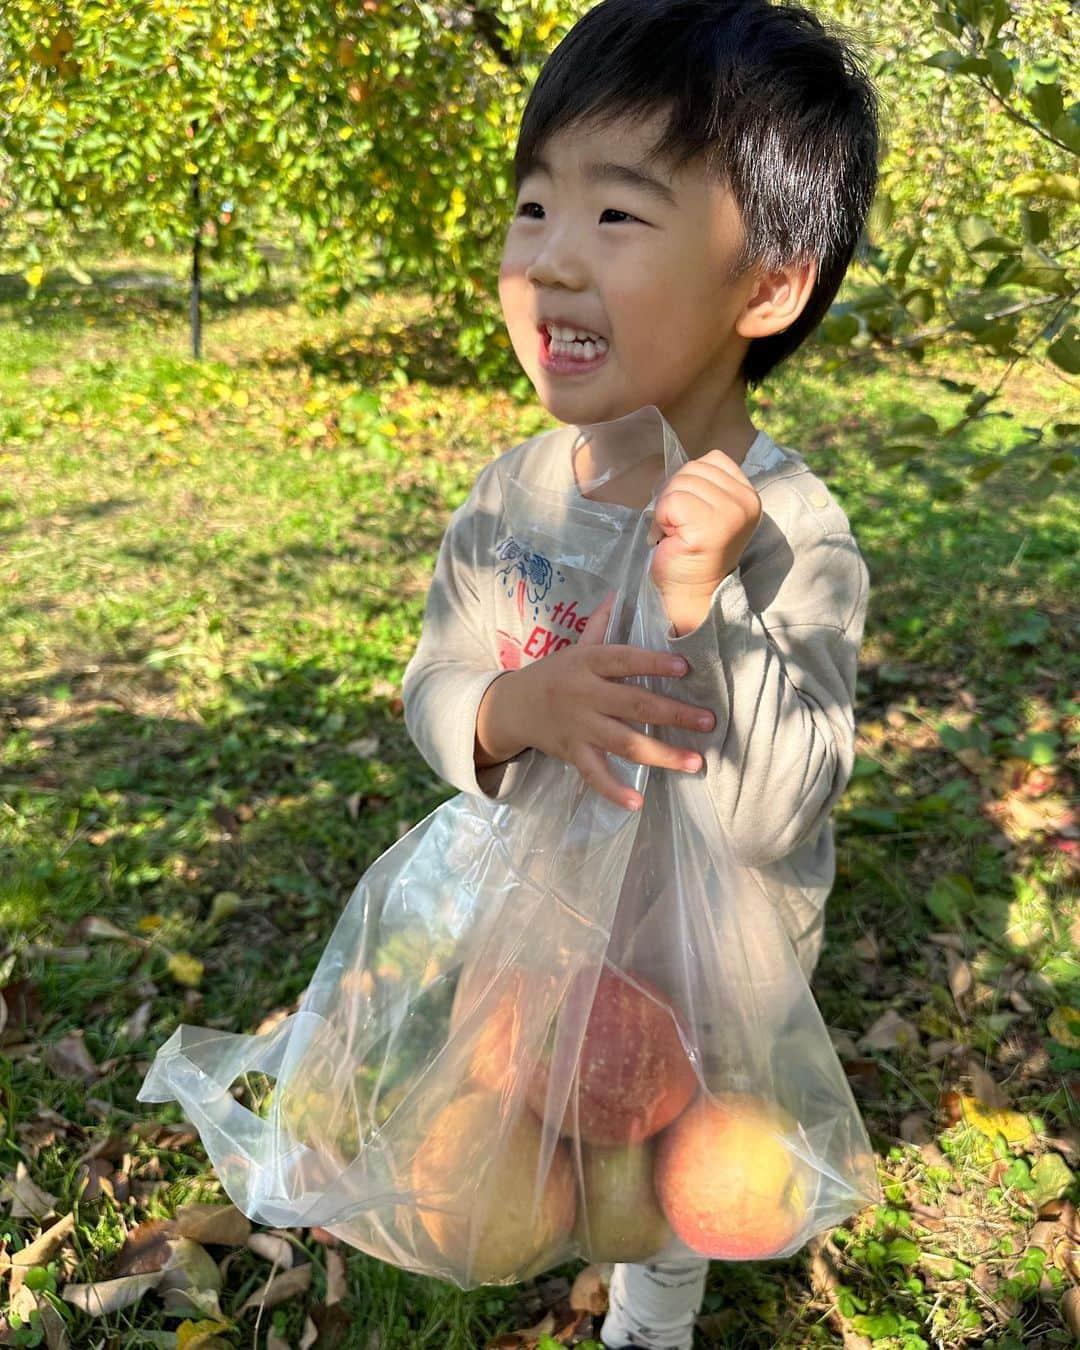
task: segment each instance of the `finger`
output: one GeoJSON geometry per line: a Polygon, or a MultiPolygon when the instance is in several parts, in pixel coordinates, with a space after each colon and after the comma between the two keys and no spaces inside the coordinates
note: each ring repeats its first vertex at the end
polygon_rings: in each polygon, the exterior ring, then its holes
{"type": "Polygon", "coordinates": [[[604,679],[616,679],[644,675],[663,677],[679,676],[686,673],[687,667],[684,659],[666,652],[624,644],[606,644],[589,654],[589,670],[604,679]]]}
{"type": "Polygon", "coordinates": [[[714,449],[694,461],[689,461],[690,464],[701,463],[712,465],[726,474],[736,481],[749,488],[753,487],[752,483],[739,464],[722,450],[714,449]]]}
{"type": "Polygon", "coordinates": [[[616,590],[611,590],[600,604],[596,606],[590,615],[583,629],[578,642],[578,646],[593,646],[603,644],[608,619],[617,594],[616,590]]]}
{"type": "Polygon", "coordinates": [[[685,772],[694,772],[701,767],[701,756],[693,751],[670,745],[659,739],[636,731],[613,717],[604,717],[600,723],[595,744],[598,748],[617,755],[626,760],[650,766],[685,772]]]}
{"type": "Polygon", "coordinates": [[[606,757],[593,745],[581,745],[574,762],[586,784],[617,805],[630,809],[640,809],[643,800],[640,794],[618,783],[608,768],[606,757]]]}
{"type": "Polygon", "coordinates": [[[676,699],[654,694],[638,686],[615,686],[610,703],[603,708],[607,714],[625,721],[657,726],[664,725],[675,726],[694,731],[711,731],[717,722],[711,710],[676,699]]]}

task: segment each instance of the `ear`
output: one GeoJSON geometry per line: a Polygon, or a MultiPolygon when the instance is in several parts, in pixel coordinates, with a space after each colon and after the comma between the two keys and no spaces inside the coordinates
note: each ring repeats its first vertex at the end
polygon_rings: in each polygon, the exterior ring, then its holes
{"type": "Polygon", "coordinates": [[[804,263],[793,263],[777,271],[759,275],[734,327],[740,335],[749,339],[765,337],[786,330],[795,322],[807,304],[816,282],[817,264],[814,259],[804,263]]]}

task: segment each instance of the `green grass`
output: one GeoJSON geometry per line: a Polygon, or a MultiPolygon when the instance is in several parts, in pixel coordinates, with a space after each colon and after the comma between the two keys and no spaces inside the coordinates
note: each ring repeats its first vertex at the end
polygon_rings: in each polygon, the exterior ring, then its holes
{"type": "MultiPolygon", "coordinates": [[[[143,259],[98,259],[93,289],[48,286],[31,309],[16,282],[0,288],[0,902],[10,1020],[0,1050],[1,1178],[21,1162],[78,1226],[48,1278],[59,1285],[105,1278],[128,1227],[219,1191],[197,1139],[171,1147],[154,1122],[180,1124],[178,1109],[145,1110],[133,1098],[153,1052],[182,1020],[246,1032],[299,998],[356,879],[404,830],[453,793],[422,762],[403,725],[399,693],[444,522],[490,457],[553,423],[521,390],[478,389],[425,320],[424,296],[383,294],[321,319],[302,314],[285,285],[234,306],[209,297],[202,363],[190,360],[184,291],[104,284],[147,265],[182,278],[182,267],[143,259]],[[129,1199],[80,1198],[79,1159],[103,1136],[117,1136],[129,1199]],[[51,1049],[74,1030],[104,1073],[87,1086],[58,1072],[51,1049]],[[197,989],[177,982],[166,963],[173,952],[204,963],[197,989]],[[93,938],[79,924],[96,915],[138,941],[93,938]],[[236,912],[212,922],[215,895],[239,896],[236,912]],[[124,1025],[148,1001],[146,1028],[124,1025]]],[[[1035,497],[1022,470],[1008,467],[973,493],[956,494],[956,465],[1007,450],[1026,421],[1065,414],[1067,392],[1050,371],[1027,372],[1003,403],[1016,416],[978,422],[941,459],[883,470],[874,457],[897,418],[926,410],[951,422],[965,402],[933,377],[990,378],[974,358],[933,369],[863,360],[830,371],[821,351],[808,350],[751,403],[755,422],[807,455],[846,507],[871,572],[872,594],[859,683],[859,762],[837,815],[838,874],[815,992],[845,1055],[880,1013],[893,1007],[917,1028],[914,1044],[856,1055],[848,1066],[877,1149],[888,1200],[832,1235],[832,1281],[816,1292],[807,1253],[781,1263],[713,1266],[698,1344],[793,1349],[814,1345],[1039,1347],[1072,1343],[1061,1312],[1062,1281],[1044,1277],[1027,1241],[1035,1219],[1030,1164],[1052,1153],[1077,1163],[1080,1056],[1046,1027],[1054,1008],[1080,1005],[1074,828],[1062,815],[1076,768],[1076,513],[1067,488],[1035,497]],[[988,1072],[1041,1132],[1019,1158],[955,1115],[971,1064],[988,1072]],[[952,935],[973,981],[957,1010],[941,933],[952,935]],[[930,1144],[904,1143],[916,1115],[930,1144]]],[[[462,1292],[349,1252],[346,1345],[390,1350],[481,1346],[498,1331],[535,1323],[513,1288],[462,1292]]],[[[94,1322],[59,1302],[74,1345],[140,1346],[176,1325],[155,1296],[94,1322]]],[[[236,1311],[269,1267],[244,1251],[230,1264],[221,1306],[237,1323],[221,1344],[251,1344],[252,1315],[236,1311]]],[[[303,1329],[302,1299],[263,1317],[295,1345],[303,1329]]],[[[38,1230],[0,1205],[0,1235],[15,1250],[38,1230]]],[[[326,1249],[299,1231],[316,1269],[310,1301],[322,1297],[326,1249]]]]}

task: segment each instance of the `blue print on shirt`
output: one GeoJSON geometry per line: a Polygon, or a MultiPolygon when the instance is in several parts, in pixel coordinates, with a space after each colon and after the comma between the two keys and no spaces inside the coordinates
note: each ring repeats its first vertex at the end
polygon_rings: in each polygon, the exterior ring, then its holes
{"type": "MultiPolygon", "coordinates": [[[[524,617],[524,603],[527,592],[529,602],[534,606],[534,617],[538,612],[538,605],[548,593],[553,583],[554,570],[551,563],[544,555],[532,551],[511,536],[502,542],[497,549],[497,556],[507,562],[496,574],[501,580],[508,580],[517,575],[517,605],[520,619],[524,617]]],[[[514,596],[514,584],[506,591],[509,597],[514,596]]],[[[564,580],[560,572],[559,579],[564,580]]]]}

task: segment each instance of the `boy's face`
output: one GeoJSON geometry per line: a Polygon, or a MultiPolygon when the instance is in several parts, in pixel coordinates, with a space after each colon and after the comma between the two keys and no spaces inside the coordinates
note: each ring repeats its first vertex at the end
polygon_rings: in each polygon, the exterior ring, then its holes
{"type": "Polygon", "coordinates": [[[756,285],[753,271],[734,283],[728,276],[744,238],[739,212],[729,192],[707,181],[702,167],[693,164],[676,176],[669,168],[639,163],[662,129],[663,120],[654,116],[645,122],[558,133],[543,148],[541,157],[551,168],[551,177],[537,170],[523,180],[505,242],[499,281],[500,300],[513,348],[544,406],[560,421],[576,425],[613,419],[654,403],[676,431],[689,456],[701,455],[722,437],[743,441],[738,460],[753,437],[738,369],[749,342],[735,328],[756,285]],[[550,366],[548,337],[539,325],[558,319],[606,338],[609,347],[602,359],[562,372],[550,366]],[[662,183],[659,192],[612,176],[598,178],[589,167],[602,162],[639,167],[662,183]]]}

